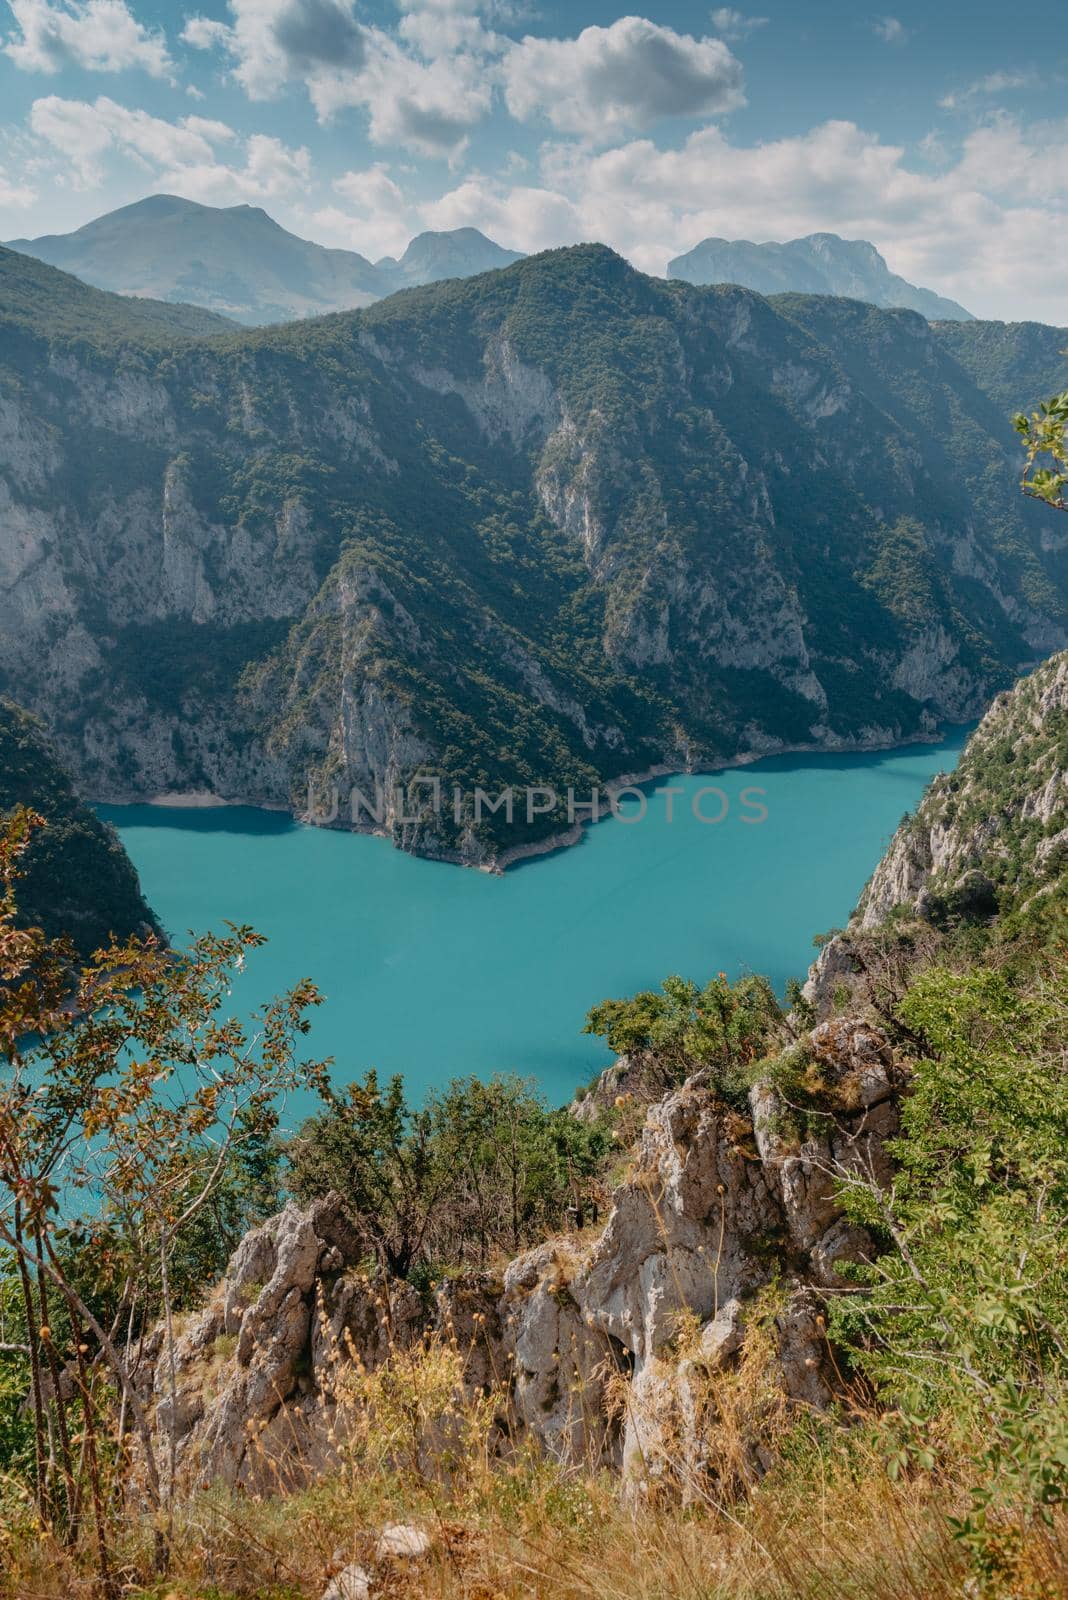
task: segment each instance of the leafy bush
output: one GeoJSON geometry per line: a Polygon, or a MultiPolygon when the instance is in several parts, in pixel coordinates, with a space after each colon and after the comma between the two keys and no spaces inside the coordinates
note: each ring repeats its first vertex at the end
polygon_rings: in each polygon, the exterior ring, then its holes
{"type": "Polygon", "coordinates": [[[724,1097],[733,1102],[745,1102],[752,1065],[759,1059],[773,1030],[783,1021],[783,1013],[767,979],[749,974],[732,985],[722,972],[702,988],[675,975],[665,980],[659,993],[646,990],[627,1000],[607,1000],[590,1010],[584,1031],[604,1038],[614,1054],[645,1058],[664,1088],[701,1068],[707,1069],[724,1097]]]}
{"type": "Polygon", "coordinates": [[[334,1189],[343,1195],[349,1212],[366,1236],[369,1253],[388,1274],[425,1280],[432,1271],[472,1263],[482,1267],[503,1251],[514,1253],[561,1225],[568,1212],[579,1226],[595,1203],[596,1179],[610,1140],[606,1128],[581,1123],[564,1111],[550,1110],[528,1082],[510,1077],[455,1080],[420,1107],[410,1106],[400,1076],[381,1084],[373,1071],[331,1098],[325,1112],[308,1120],[287,1146],[288,1182],[298,1199],[305,1203],[334,1189]]]}

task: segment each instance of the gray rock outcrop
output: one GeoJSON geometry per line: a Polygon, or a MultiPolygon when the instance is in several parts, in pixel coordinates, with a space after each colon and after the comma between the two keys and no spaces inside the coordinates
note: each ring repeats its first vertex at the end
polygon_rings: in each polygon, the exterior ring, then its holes
{"type": "MultiPolygon", "coordinates": [[[[869,1024],[826,1022],[799,1046],[822,1085],[820,1111],[799,1127],[781,1088],[771,1080],[753,1087],[748,1108],[727,1102],[700,1074],[650,1107],[631,1168],[598,1235],[563,1235],[515,1258],[500,1282],[479,1273],[450,1278],[427,1300],[409,1284],[372,1281],[360,1268],[364,1248],[336,1193],[303,1210],[292,1204],[244,1238],[214,1296],[179,1334],[173,1399],[169,1363],[157,1334],[153,1347],[159,1457],[167,1461],[173,1429],[176,1471],[183,1482],[269,1483],[302,1481],[334,1462],[344,1421],[336,1404],[336,1364],[357,1360],[368,1372],[435,1332],[455,1341],[470,1388],[494,1399],[496,1449],[505,1453],[526,1437],[557,1461],[620,1469],[633,1487],[668,1481],[690,1493],[699,1479],[720,1472],[711,1398],[759,1336],[781,1409],[828,1406],[841,1387],[824,1325],[821,1291],[840,1284],[838,1264],[864,1257],[869,1241],[844,1218],[835,1179],[858,1173],[882,1183],[889,1173],[884,1141],[896,1131],[901,1075],[886,1039],[869,1024]]],[[[759,1426],[748,1446],[748,1472],[762,1470],[759,1426]]]]}

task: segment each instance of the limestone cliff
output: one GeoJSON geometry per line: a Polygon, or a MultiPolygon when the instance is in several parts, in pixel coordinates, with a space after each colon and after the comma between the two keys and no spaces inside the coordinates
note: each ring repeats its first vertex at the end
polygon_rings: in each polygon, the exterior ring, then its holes
{"type": "Polygon", "coordinates": [[[1068,931],[1065,883],[1068,860],[1068,654],[1061,652],[1019,682],[1013,690],[999,695],[969,740],[956,770],[934,779],[915,813],[903,820],[867,886],[848,927],[825,946],[806,986],[809,997],[823,1007],[855,988],[864,970],[866,946],[887,926],[915,924],[935,935],[1053,940],[1068,931]]]}
{"type": "MultiPolygon", "coordinates": [[[[745,1346],[752,1318],[770,1330],[773,1363],[785,1405],[825,1406],[841,1391],[820,1293],[840,1282],[837,1267],[869,1251],[867,1236],[845,1222],[835,1192],[835,1171],[886,1172],[884,1140],[895,1132],[902,1075],[884,1036],[866,1024],[835,1022],[818,1027],[805,1045],[823,1075],[825,1111],[816,1129],[791,1128],[780,1090],[770,1080],[754,1087],[746,1113],[732,1107],[699,1075],[651,1107],[629,1175],[618,1188],[606,1226],[594,1235],[562,1235],[515,1259],[499,1281],[481,1274],[445,1280],[427,1303],[411,1285],[370,1280],[362,1267],[362,1243],[345,1216],[343,1196],[333,1194],[302,1212],[293,1204],[242,1240],[222,1283],[180,1334],[174,1391],[160,1332],[144,1345],[142,1379],[146,1397],[155,1397],[161,1461],[174,1424],[177,1473],[186,1486],[220,1478],[229,1484],[305,1480],[334,1461],[345,1423],[336,1403],[338,1362],[358,1361],[370,1370],[433,1330],[446,1330],[466,1356],[467,1382],[495,1397],[500,1452],[530,1438],[559,1461],[617,1467],[634,1486],[666,1474],[685,1485],[717,1470],[700,1416],[699,1392],[707,1375],[729,1369],[745,1346]]],[[[759,1429],[753,1436],[754,1471],[760,1467],[759,1429]]]]}
{"type": "MultiPolygon", "coordinates": [[[[1068,568],[1043,512],[1016,496],[1013,433],[979,380],[920,316],[816,298],[771,303],[747,291],[647,280],[601,247],[538,256],[487,277],[423,288],[360,312],[211,340],[146,344],[142,330],[47,304],[36,324],[0,305],[0,656],[5,687],[45,717],[85,791],[105,799],[192,788],[303,811],[311,791],[337,826],[351,826],[354,784],[376,805],[379,827],[406,848],[482,862],[562,830],[562,813],[474,816],[472,791],[551,784],[559,796],[655,766],[695,767],[771,749],[868,747],[931,734],[942,720],[973,717],[1024,662],[1068,640],[1068,568]],[[407,784],[436,777],[446,798],[439,810],[407,784]]],[[[1007,350],[1019,406],[1034,399],[1019,351],[1007,350]]]]}

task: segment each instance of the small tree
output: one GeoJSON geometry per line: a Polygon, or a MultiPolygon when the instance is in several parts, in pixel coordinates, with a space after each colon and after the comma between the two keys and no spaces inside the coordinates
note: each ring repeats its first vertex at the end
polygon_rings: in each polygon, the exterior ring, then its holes
{"type": "Polygon", "coordinates": [[[362,1081],[352,1082],[342,1094],[326,1089],[327,1111],[307,1120],[287,1148],[290,1186],[302,1203],[335,1189],[344,1195],[349,1211],[367,1239],[369,1249],[388,1276],[406,1277],[422,1252],[438,1204],[456,1175],[433,1140],[429,1111],[413,1111],[407,1104],[402,1079],[395,1075],[383,1086],[372,1069],[362,1081]]]}
{"type": "Polygon", "coordinates": [[[729,1099],[745,1098],[748,1069],[761,1056],[774,1029],[783,1022],[783,1012],[767,979],[750,974],[731,984],[722,972],[702,988],[675,975],[663,981],[661,994],[648,990],[626,1000],[607,1000],[590,1010],[584,1031],[603,1037],[614,1054],[638,1057],[645,1065],[651,1089],[659,1091],[702,1068],[709,1070],[719,1090],[729,1099]]]}
{"type": "Polygon", "coordinates": [[[605,1129],[580,1124],[563,1111],[550,1111],[528,1082],[510,1077],[457,1080],[418,1109],[409,1106],[399,1076],[382,1085],[373,1071],[342,1094],[329,1093],[326,1112],[307,1121],[288,1146],[289,1182],[304,1203],[333,1189],[339,1190],[381,1269],[389,1276],[427,1275],[435,1266],[485,1265],[495,1251],[514,1251],[562,1225],[571,1207],[578,1216],[608,1146],[605,1129]]]}
{"type": "Polygon", "coordinates": [[[1068,390],[1040,404],[1030,415],[1020,412],[1013,417],[1013,425],[1022,438],[1027,453],[1021,485],[1026,494],[1042,500],[1054,509],[1068,510],[1065,490],[1068,486],[1068,390]]]}
{"type": "Polygon", "coordinates": [[[891,1146],[896,1163],[892,1179],[853,1167],[836,1169],[847,1209],[884,1247],[872,1263],[854,1269],[855,1289],[834,1301],[834,1329],[853,1349],[882,1398],[913,1424],[920,1458],[929,1456],[928,1432],[934,1418],[953,1419],[965,1437],[987,1440],[972,1516],[959,1523],[959,1532],[980,1549],[991,1503],[1013,1503],[1031,1517],[1068,1498],[1068,1095],[1064,1051],[1068,990],[1062,970],[1040,975],[1027,987],[1001,972],[981,968],[961,974],[936,967],[919,974],[900,1007],[904,1023],[927,1042],[925,1053],[915,1058],[899,1136],[891,1146]]]}
{"type": "Polygon", "coordinates": [[[147,1492],[152,1505],[169,1509],[174,1488],[176,1396],[174,1265],[202,1214],[219,1194],[239,1152],[273,1133],[278,1098],[293,1089],[323,1082],[324,1064],[296,1062],[296,1045],[320,996],[307,980],[264,1008],[249,1027],[225,1015],[233,980],[263,938],[245,926],[200,939],[184,954],[174,954],[154,939],[113,946],[79,965],[69,944],[15,927],[18,864],[41,820],[20,811],[0,829],[0,1047],[8,1066],[0,1088],[0,1242],[11,1251],[21,1295],[34,1418],[36,1495],[41,1518],[55,1523],[59,1508],[46,1446],[53,1428],[58,1437],[68,1533],[77,1527],[82,1480],[86,1478],[93,1499],[102,1583],[114,1590],[107,1548],[95,1386],[105,1372],[118,1396],[119,1438],[130,1420],[139,1434],[147,1492]],[[133,1330],[162,1315],[171,1405],[166,1479],[161,1479],[150,1422],[138,1389],[133,1330]],[[85,1448],[77,1463],[71,1449],[66,1396],[74,1392],[81,1411],[85,1448]],[[88,1292],[81,1267],[88,1258],[107,1294],[88,1292]]]}

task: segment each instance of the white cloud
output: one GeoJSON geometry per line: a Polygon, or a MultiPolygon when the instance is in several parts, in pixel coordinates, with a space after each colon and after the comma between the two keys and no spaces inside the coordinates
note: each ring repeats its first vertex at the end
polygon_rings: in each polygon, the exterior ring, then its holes
{"type": "Polygon", "coordinates": [[[711,11],[711,22],[716,31],[728,39],[741,39],[751,32],[766,26],[770,19],[765,16],[749,16],[735,8],[724,6],[711,11]]]}
{"type": "Polygon", "coordinates": [[[357,251],[373,260],[385,255],[397,255],[402,252],[413,233],[418,231],[418,223],[403,191],[390,175],[385,163],[376,163],[368,169],[347,172],[333,182],[333,189],[345,203],[345,209],[333,204],[312,213],[309,219],[316,237],[328,243],[357,251]]]}
{"type": "Polygon", "coordinates": [[[378,145],[399,145],[425,155],[459,155],[472,128],[490,111],[495,83],[494,59],[509,43],[485,28],[473,0],[408,0],[395,33],[360,23],[351,0],[230,0],[231,25],[200,16],[189,20],[181,37],[194,48],[222,48],[234,59],[233,75],[251,99],[270,99],[294,81],[304,86],[322,122],[346,108],[361,108],[368,113],[370,138],[378,145]]]}
{"type": "Polygon", "coordinates": [[[36,191],[31,187],[17,183],[8,177],[3,167],[0,167],[0,206],[6,206],[15,209],[24,209],[34,204],[37,198],[36,191]]]}
{"type": "Polygon", "coordinates": [[[124,0],[8,0],[18,31],[4,43],[4,51],[19,69],[53,74],[71,65],[87,70],[112,72],[138,67],[157,77],[168,76],[172,66],[163,32],[146,29],[133,15],[124,0]]]}
{"type": "Polygon", "coordinates": [[[608,28],[588,27],[574,39],[524,38],[504,59],[507,106],[522,122],[543,116],[560,131],[579,133],[601,140],[673,115],[720,115],[744,104],[741,66],[721,39],[697,39],[639,17],[621,17],[608,28]]]}
{"type": "Polygon", "coordinates": [[[581,143],[552,143],[542,149],[539,181],[516,184],[475,174],[419,211],[427,227],[476,226],[503,242],[531,251],[588,238],[608,242],[644,270],[662,274],[669,259],[711,235],[785,239],[824,230],[873,241],[896,272],[962,301],[978,314],[1068,322],[1068,299],[1056,247],[1058,222],[1068,222],[1068,124],[1027,130],[1006,119],[969,135],[955,160],[936,173],[911,167],[904,151],[846,122],[828,122],[805,135],[754,146],[734,146],[714,127],[701,128],[677,148],[664,150],[641,138],[594,155],[581,143]]]}
{"type": "Polygon", "coordinates": [[[909,36],[909,31],[897,17],[887,15],[874,20],[872,26],[876,34],[885,42],[891,44],[903,44],[909,36]]]}
{"type": "Polygon", "coordinates": [[[51,96],[33,102],[30,126],[39,143],[71,165],[77,185],[89,188],[103,181],[113,161],[140,171],[151,186],[208,203],[233,203],[243,200],[276,198],[306,188],[311,181],[311,162],[307,149],[292,150],[274,137],[258,134],[240,142],[243,165],[220,160],[215,146],[237,144],[238,136],[225,124],[194,116],[172,122],[126,107],[104,96],[92,103],[51,96]]]}
{"type": "Polygon", "coordinates": [[[558,190],[528,185],[507,186],[476,173],[446,195],[420,208],[424,226],[434,229],[449,229],[467,226],[477,227],[505,246],[526,251],[535,251],[596,238],[578,205],[558,190]]]}
{"type": "Polygon", "coordinates": [[[398,25],[398,34],[427,60],[463,50],[486,54],[497,54],[509,43],[485,27],[480,14],[484,8],[475,0],[404,0],[403,12],[398,25]]]}
{"type": "Polygon", "coordinates": [[[389,175],[389,168],[383,163],[376,163],[371,168],[359,171],[349,171],[333,182],[333,189],[362,213],[389,208],[400,210],[405,208],[406,202],[402,190],[389,175]]]}
{"type": "Polygon", "coordinates": [[[356,16],[353,0],[229,0],[233,25],[196,15],[188,20],[181,36],[187,44],[199,49],[222,48],[235,57],[234,77],[252,100],[269,99],[278,94],[289,82],[305,80],[311,89],[317,81],[353,72],[364,63],[365,31],[356,16]]]}
{"type": "Polygon", "coordinates": [[[229,48],[233,40],[233,31],[225,22],[197,15],[187,19],[181,34],[181,40],[194,48],[205,50],[217,47],[229,48]]]}
{"type": "Polygon", "coordinates": [[[369,133],[374,144],[398,145],[428,156],[461,154],[470,130],[491,111],[494,77],[484,58],[467,51],[445,54],[431,60],[419,60],[386,33],[370,29],[366,65],[361,73],[322,81],[311,90],[320,117],[328,117],[344,106],[362,106],[369,114],[369,133]]]}
{"type": "Polygon", "coordinates": [[[999,71],[980,78],[961,90],[946,94],[938,102],[943,109],[954,109],[984,96],[993,96],[1036,85],[1039,81],[1038,76],[1032,69],[1010,71],[999,71]]]}

